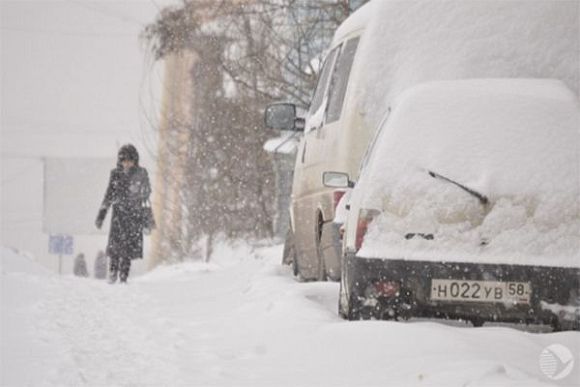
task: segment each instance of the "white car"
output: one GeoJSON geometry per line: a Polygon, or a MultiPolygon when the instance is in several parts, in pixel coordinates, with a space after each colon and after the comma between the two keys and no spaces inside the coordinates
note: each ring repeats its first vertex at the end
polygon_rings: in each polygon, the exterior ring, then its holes
{"type": "MultiPolygon", "coordinates": [[[[531,79],[475,79],[432,82],[413,87],[400,95],[381,124],[362,164],[359,179],[351,193],[346,220],[339,310],[348,319],[368,318],[433,317],[468,320],[478,327],[486,321],[498,321],[551,324],[555,329],[579,329],[580,247],[580,118],[577,96],[560,81],[531,79]]],[[[322,179],[328,187],[343,188],[353,184],[345,173],[325,172],[322,179]]]]}

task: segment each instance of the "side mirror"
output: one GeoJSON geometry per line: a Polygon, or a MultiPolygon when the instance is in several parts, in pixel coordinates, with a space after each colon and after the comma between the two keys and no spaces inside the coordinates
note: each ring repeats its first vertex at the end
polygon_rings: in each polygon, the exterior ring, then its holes
{"type": "Polygon", "coordinates": [[[296,105],[289,103],[276,103],[268,106],[265,111],[265,124],[268,128],[281,130],[296,131],[303,131],[305,124],[303,118],[297,118],[296,113],[296,105]]]}
{"type": "Polygon", "coordinates": [[[322,181],[323,179],[323,185],[327,187],[334,188],[354,188],[354,182],[350,181],[348,174],[340,172],[323,172],[322,181]]]}

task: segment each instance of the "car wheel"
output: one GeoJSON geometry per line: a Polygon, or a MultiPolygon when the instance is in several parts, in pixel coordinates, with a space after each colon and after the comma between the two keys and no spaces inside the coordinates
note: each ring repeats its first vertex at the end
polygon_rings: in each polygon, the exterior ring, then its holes
{"type": "Polygon", "coordinates": [[[349,302],[349,298],[344,285],[343,281],[341,281],[340,286],[338,305],[338,312],[341,317],[348,320],[352,320],[350,311],[352,310],[351,302],[349,302]]]}
{"type": "Polygon", "coordinates": [[[282,265],[291,265],[293,274],[299,281],[302,281],[302,278],[300,270],[295,242],[294,234],[290,225],[287,232],[284,245],[282,261],[282,265]]]}
{"type": "Polygon", "coordinates": [[[339,291],[338,308],[338,313],[341,318],[347,319],[348,315],[348,307],[347,296],[345,286],[346,271],[345,270],[345,258],[343,255],[341,258],[341,271],[342,275],[341,275],[339,291]]]}
{"type": "Polygon", "coordinates": [[[371,316],[368,312],[364,314],[359,301],[357,300],[352,295],[348,297],[348,302],[347,319],[351,321],[362,320],[367,320],[371,318],[371,316]]]}
{"type": "Polygon", "coordinates": [[[563,328],[558,318],[554,317],[551,322],[552,332],[559,332],[563,331],[563,328]]]}
{"type": "Polygon", "coordinates": [[[282,261],[282,265],[293,265],[296,260],[296,253],[294,241],[294,235],[290,225],[289,227],[286,236],[284,245],[282,261]]]}
{"type": "Polygon", "coordinates": [[[341,260],[341,270],[342,274],[340,282],[338,309],[339,315],[343,318],[349,320],[360,320],[362,316],[360,306],[358,301],[352,296],[354,295],[349,295],[347,288],[347,278],[348,274],[345,267],[345,257],[343,256],[341,260]]]}
{"type": "Polygon", "coordinates": [[[481,318],[475,318],[471,320],[473,327],[482,327],[484,325],[485,321],[481,318]]]}
{"type": "Polygon", "coordinates": [[[352,296],[349,297],[343,290],[342,284],[340,289],[339,304],[339,315],[344,319],[351,321],[366,319],[361,312],[359,304],[352,296]]]}

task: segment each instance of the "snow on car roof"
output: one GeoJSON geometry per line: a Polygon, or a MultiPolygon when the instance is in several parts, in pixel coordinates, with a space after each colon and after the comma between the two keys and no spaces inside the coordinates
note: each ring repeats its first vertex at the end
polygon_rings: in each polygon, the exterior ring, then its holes
{"type": "Polygon", "coordinates": [[[339,27],[335,33],[332,45],[333,45],[339,42],[346,36],[352,32],[365,27],[371,19],[375,10],[377,6],[377,1],[371,1],[360,8],[346,19],[339,27]]]}
{"type": "Polygon", "coordinates": [[[372,225],[359,254],[369,257],[404,257],[408,259],[442,259],[494,263],[522,263],[539,265],[580,266],[580,116],[577,98],[562,82],[553,80],[509,79],[469,80],[432,82],[411,88],[399,96],[374,145],[371,155],[355,190],[362,198],[362,208],[380,208],[384,212],[372,225]],[[407,241],[404,236],[410,233],[435,234],[434,241],[407,241]],[[489,199],[488,205],[446,179],[453,181],[489,199]],[[429,171],[445,178],[433,178],[429,171]]]}

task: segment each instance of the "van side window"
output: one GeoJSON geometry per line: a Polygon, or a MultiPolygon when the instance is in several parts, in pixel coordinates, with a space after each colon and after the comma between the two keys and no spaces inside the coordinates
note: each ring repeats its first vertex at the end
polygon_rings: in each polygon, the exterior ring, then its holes
{"type": "Polygon", "coordinates": [[[329,104],[327,110],[326,123],[331,123],[338,120],[340,117],[350,74],[356,51],[360,38],[356,37],[347,42],[337,62],[331,81],[329,95],[329,104]]]}
{"type": "Polygon", "coordinates": [[[326,91],[331,72],[333,67],[336,56],[339,51],[341,46],[338,46],[332,50],[327,57],[324,63],[322,70],[311,104],[309,111],[310,115],[312,115],[317,112],[323,102],[323,98],[326,91]]]}

